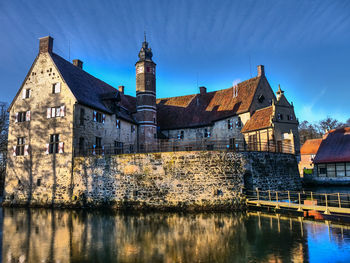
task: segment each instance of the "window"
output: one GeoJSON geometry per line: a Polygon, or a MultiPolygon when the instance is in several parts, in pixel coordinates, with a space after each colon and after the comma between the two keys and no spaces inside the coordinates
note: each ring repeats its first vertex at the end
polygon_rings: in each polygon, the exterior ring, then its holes
{"type": "Polygon", "coordinates": [[[131,133],[135,132],[135,126],[133,125],[131,125],[131,133]]]}
{"type": "Polygon", "coordinates": [[[60,93],[60,90],[61,86],[59,81],[58,83],[54,83],[52,86],[52,92],[53,94],[60,93]]]}
{"type": "Polygon", "coordinates": [[[102,138],[100,137],[96,137],[95,143],[95,147],[98,148],[102,148],[102,138]]]}
{"type": "Polygon", "coordinates": [[[178,133],[178,139],[184,139],[184,131],[181,131],[179,135],[178,133]]]}
{"type": "Polygon", "coordinates": [[[228,120],[227,123],[228,127],[227,125],[228,129],[232,129],[233,127],[231,120],[228,120]]]}
{"type": "Polygon", "coordinates": [[[80,110],[80,125],[84,125],[85,111],[82,107],[80,110]]]}
{"type": "Polygon", "coordinates": [[[344,177],[345,175],[345,163],[337,163],[336,166],[336,176],[339,177],[344,177]]]}
{"type": "Polygon", "coordinates": [[[156,118],[153,118],[153,123],[156,123],[156,118]]]}
{"type": "Polygon", "coordinates": [[[37,186],[40,186],[41,184],[41,179],[37,179],[37,186]]]}
{"type": "Polygon", "coordinates": [[[118,118],[116,121],[116,128],[119,129],[121,128],[121,122],[118,118]]]}
{"type": "Polygon", "coordinates": [[[60,106],[58,107],[53,107],[47,108],[47,118],[64,117],[65,115],[65,106],[60,106]]]}
{"type": "Polygon", "coordinates": [[[59,134],[51,134],[50,137],[49,150],[49,154],[58,153],[59,151],[59,134]]]}
{"type": "Polygon", "coordinates": [[[93,118],[94,122],[104,123],[105,121],[105,114],[103,114],[99,112],[94,111],[93,114],[93,118]]]}
{"type": "Polygon", "coordinates": [[[334,177],[336,176],[335,169],[335,164],[327,164],[327,176],[330,177],[334,177]]]}
{"type": "Polygon", "coordinates": [[[31,90],[29,89],[23,89],[22,97],[23,99],[30,98],[31,92],[31,90]]]}
{"type": "Polygon", "coordinates": [[[283,120],[283,115],[279,113],[278,114],[278,120],[283,120]]]}
{"type": "Polygon", "coordinates": [[[96,117],[96,121],[102,123],[103,119],[102,118],[102,114],[98,112],[97,111],[96,117]]]}
{"type": "Polygon", "coordinates": [[[132,153],[134,152],[134,145],[129,145],[129,152],[132,153]]]}
{"type": "Polygon", "coordinates": [[[346,165],[346,176],[350,176],[350,163],[346,163],[345,167],[346,165]]]}
{"type": "Polygon", "coordinates": [[[239,116],[238,118],[235,124],[236,124],[236,128],[240,128],[242,123],[241,124],[241,119],[239,116]]]}
{"type": "Polygon", "coordinates": [[[327,176],[327,172],[326,165],[324,164],[319,164],[317,168],[318,168],[318,176],[323,177],[327,176]]]}
{"type": "Polygon", "coordinates": [[[294,120],[294,119],[293,115],[290,115],[290,120],[294,120]]]}
{"type": "Polygon", "coordinates": [[[17,156],[21,156],[24,155],[25,151],[25,137],[21,137],[17,138],[16,154],[17,156]]]}
{"type": "Polygon", "coordinates": [[[209,138],[211,135],[209,131],[208,133],[208,129],[204,129],[204,136],[205,138],[209,138]]]}
{"type": "Polygon", "coordinates": [[[24,112],[17,112],[15,118],[15,122],[21,122],[30,121],[30,111],[26,111],[24,112]]]}

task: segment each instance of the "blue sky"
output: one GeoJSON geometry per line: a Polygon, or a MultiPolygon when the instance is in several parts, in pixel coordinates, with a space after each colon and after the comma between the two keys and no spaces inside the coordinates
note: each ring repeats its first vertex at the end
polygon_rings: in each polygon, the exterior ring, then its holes
{"type": "Polygon", "coordinates": [[[134,67],[145,30],[157,64],[157,97],[166,97],[197,93],[198,89],[197,84],[206,86],[209,91],[227,88],[234,82],[245,80],[256,75],[256,65],[264,64],[268,80],[275,91],[280,83],[288,99],[294,103],[297,116],[300,120],[316,121],[329,116],[344,121],[350,117],[350,1],[285,1],[266,1],[260,0],[248,1],[222,1],[160,0],[156,1],[76,0],[25,1],[13,0],[0,0],[0,69],[1,87],[0,100],[10,102],[18,90],[38,51],[38,37],[49,35],[54,37],[54,51],[67,59],[79,58],[84,61],[85,70],[114,86],[125,85],[127,94],[135,95],[135,71],[134,67]]]}

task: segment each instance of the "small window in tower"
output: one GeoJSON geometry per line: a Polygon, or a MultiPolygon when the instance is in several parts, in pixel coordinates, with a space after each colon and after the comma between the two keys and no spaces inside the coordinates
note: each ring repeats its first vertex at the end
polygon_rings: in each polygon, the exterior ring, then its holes
{"type": "Polygon", "coordinates": [[[37,186],[41,186],[41,179],[37,179],[37,186]]]}

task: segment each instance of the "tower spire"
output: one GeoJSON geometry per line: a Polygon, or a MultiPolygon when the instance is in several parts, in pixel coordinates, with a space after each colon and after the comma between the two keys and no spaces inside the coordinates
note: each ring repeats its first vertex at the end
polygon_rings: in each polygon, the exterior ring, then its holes
{"type": "Polygon", "coordinates": [[[144,42],[148,42],[146,40],[146,31],[144,31],[144,42]]]}

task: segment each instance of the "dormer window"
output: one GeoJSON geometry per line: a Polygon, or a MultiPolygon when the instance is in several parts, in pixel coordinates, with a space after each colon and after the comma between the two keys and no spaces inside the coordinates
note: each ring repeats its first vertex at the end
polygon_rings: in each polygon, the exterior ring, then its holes
{"type": "Polygon", "coordinates": [[[278,116],[278,120],[283,120],[283,115],[279,113],[278,112],[277,118],[278,116]]]}
{"type": "Polygon", "coordinates": [[[52,92],[53,94],[60,93],[61,89],[60,90],[61,87],[60,82],[56,82],[58,83],[54,83],[52,86],[52,92]]]}

